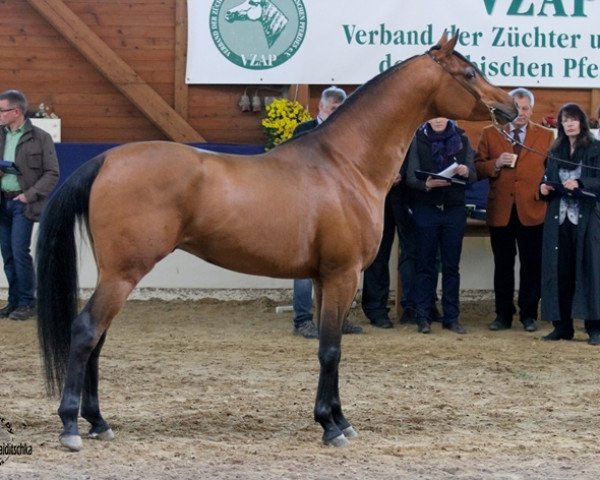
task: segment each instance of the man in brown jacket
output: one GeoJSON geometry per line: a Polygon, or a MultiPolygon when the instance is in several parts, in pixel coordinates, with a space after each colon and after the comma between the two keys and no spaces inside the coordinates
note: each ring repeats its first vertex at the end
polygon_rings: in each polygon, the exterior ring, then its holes
{"type": "Polygon", "coordinates": [[[546,154],[554,138],[553,131],[530,121],[534,103],[534,96],[528,89],[518,88],[508,93],[514,98],[520,115],[504,129],[508,139],[492,125],[483,130],[479,143],[475,163],[479,179],[489,178],[489,191],[487,209],[487,217],[494,260],[494,283],[496,318],[489,326],[490,330],[503,330],[512,327],[512,318],[516,311],[513,301],[515,282],[514,264],[518,247],[520,266],[520,283],[518,301],[521,321],[525,330],[531,332],[537,330],[537,314],[540,297],[542,234],[546,203],[539,198],[539,184],[544,172],[546,154]],[[510,138],[514,139],[515,144],[511,145],[510,138]]]}
{"type": "Polygon", "coordinates": [[[5,164],[0,180],[0,247],[9,288],[7,305],[0,310],[0,317],[7,317],[13,320],[25,320],[35,315],[34,270],[30,250],[33,223],[38,220],[46,200],[59,179],[59,169],[57,157],[53,142],[49,134],[31,124],[30,120],[25,117],[27,110],[27,100],[21,91],[9,90],[0,94],[0,153],[5,164]]]}

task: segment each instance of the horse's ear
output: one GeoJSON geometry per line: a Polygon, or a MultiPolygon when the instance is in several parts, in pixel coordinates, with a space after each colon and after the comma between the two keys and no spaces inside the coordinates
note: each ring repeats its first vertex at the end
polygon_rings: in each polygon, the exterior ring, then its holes
{"type": "Polygon", "coordinates": [[[459,37],[460,30],[457,29],[455,34],[446,44],[446,48],[448,49],[448,53],[452,53],[453,52],[459,37]]]}
{"type": "Polygon", "coordinates": [[[447,42],[447,32],[445,29],[441,37],[437,43],[437,46],[443,47],[447,42]]]}
{"type": "Polygon", "coordinates": [[[454,50],[456,44],[458,39],[459,31],[458,29],[454,35],[449,41],[447,37],[448,33],[445,29],[443,34],[438,43],[441,53],[447,55],[451,55],[454,50]]]}

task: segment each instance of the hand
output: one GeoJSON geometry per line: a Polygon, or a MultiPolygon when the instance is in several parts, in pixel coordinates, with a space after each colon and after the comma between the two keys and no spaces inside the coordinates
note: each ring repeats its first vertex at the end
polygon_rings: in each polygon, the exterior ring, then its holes
{"type": "Polygon", "coordinates": [[[543,182],[540,186],[540,193],[545,196],[550,194],[550,192],[554,191],[554,187],[551,186],[544,183],[543,182]]]}
{"type": "Polygon", "coordinates": [[[425,185],[427,189],[429,189],[442,187],[446,187],[451,185],[451,182],[449,181],[444,180],[440,179],[435,179],[430,176],[426,179],[425,185]]]}
{"type": "Polygon", "coordinates": [[[455,171],[456,174],[463,177],[467,177],[469,173],[468,168],[466,165],[460,164],[462,165],[458,165],[455,171]]]}
{"type": "Polygon", "coordinates": [[[577,180],[571,179],[569,179],[563,182],[563,186],[568,190],[572,190],[571,191],[577,188],[579,188],[579,183],[577,180]]]}
{"type": "Polygon", "coordinates": [[[512,165],[513,159],[513,153],[511,152],[503,152],[496,160],[495,165],[496,169],[500,169],[504,167],[512,165]]]}
{"type": "Polygon", "coordinates": [[[22,193],[20,194],[13,199],[16,201],[18,201],[22,203],[27,204],[28,202],[26,196],[23,194],[25,193],[22,193]]]}

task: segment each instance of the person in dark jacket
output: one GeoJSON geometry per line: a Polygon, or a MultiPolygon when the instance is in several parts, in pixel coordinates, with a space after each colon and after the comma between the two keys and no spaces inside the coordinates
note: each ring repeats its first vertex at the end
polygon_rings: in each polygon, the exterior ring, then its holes
{"type": "Polygon", "coordinates": [[[44,131],[32,125],[30,120],[25,118],[27,107],[26,97],[18,90],[8,90],[0,94],[0,150],[4,160],[13,163],[17,170],[2,174],[0,181],[1,198],[0,211],[0,247],[9,288],[7,305],[0,309],[0,317],[7,317],[13,320],[25,320],[35,315],[34,276],[33,262],[30,251],[33,223],[39,220],[46,199],[58,181],[59,171],[57,156],[51,136],[44,131]]]}
{"type": "Polygon", "coordinates": [[[460,282],[459,265],[466,221],[466,214],[464,186],[449,181],[428,176],[425,180],[417,178],[417,171],[438,173],[451,168],[449,175],[471,182],[476,180],[474,161],[475,154],[464,131],[458,128],[455,123],[445,118],[435,118],[425,123],[418,129],[409,151],[407,178],[408,186],[414,189],[411,196],[412,202],[413,219],[417,229],[417,266],[415,283],[418,287],[415,292],[416,318],[419,333],[429,333],[431,329],[431,313],[435,304],[435,293],[437,281],[436,254],[439,248],[442,267],[442,306],[443,310],[442,327],[458,334],[467,333],[459,321],[459,292],[460,282]]]}
{"type": "Polygon", "coordinates": [[[542,274],[542,319],[553,322],[554,329],[542,339],[551,341],[572,339],[574,335],[573,319],[583,319],[589,338],[588,344],[600,346],[600,223],[600,142],[595,140],[590,130],[587,116],[577,104],[569,103],[562,107],[558,116],[558,133],[547,160],[547,169],[540,185],[540,196],[549,202],[543,231],[542,274]]]}
{"type": "Polygon", "coordinates": [[[363,311],[373,326],[386,329],[394,326],[390,319],[388,306],[390,287],[389,263],[396,231],[398,235],[400,247],[399,269],[403,290],[403,297],[396,300],[401,302],[403,313],[400,319],[400,323],[413,323],[415,310],[413,281],[416,262],[416,235],[408,200],[408,189],[406,185],[406,173],[409,162],[405,161],[392,187],[385,200],[383,233],[379,248],[375,258],[369,267],[364,271],[361,303],[363,311]]]}

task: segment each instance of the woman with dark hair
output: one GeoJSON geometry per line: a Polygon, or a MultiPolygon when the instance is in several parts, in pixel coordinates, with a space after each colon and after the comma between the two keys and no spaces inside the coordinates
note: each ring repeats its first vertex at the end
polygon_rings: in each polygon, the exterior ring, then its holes
{"type": "Polygon", "coordinates": [[[455,123],[445,118],[434,118],[422,125],[417,131],[408,153],[407,184],[411,191],[411,204],[417,235],[416,269],[414,283],[415,287],[414,298],[416,306],[416,318],[419,333],[429,333],[431,329],[431,314],[435,306],[435,292],[438,275],[436,264],[436,257],[439,248],[442,270],[442,304],[443,310],[442,327],[458,334],[467,333],[459,321],[459,293],[460,281],[459,266],[466,219],[465,196],[464,186],[431,176],[421,179],[417,178],[417,171],[436,173],[451,169],[449,174],[473,183],[477,179],[474,164],[475,154],[464,131],[458,128],[455,123]]]}
{"type": "Polygon", "coordinates": [[[542,318],[553,322],[554,330],[542,338],[551,341],[572,339],[574,335],[573,319],[583,319],[589,337],[588,344],[600,345],[600,230],[600,142],[595,140],[590,130],[587,116],[577,104],[569,103],[562,107],[558,116],[558,135],[551,148],[547,161],[547,169],[540,185],[540,196],[549,202],[544,226],[542,264],[542,318]]]}

